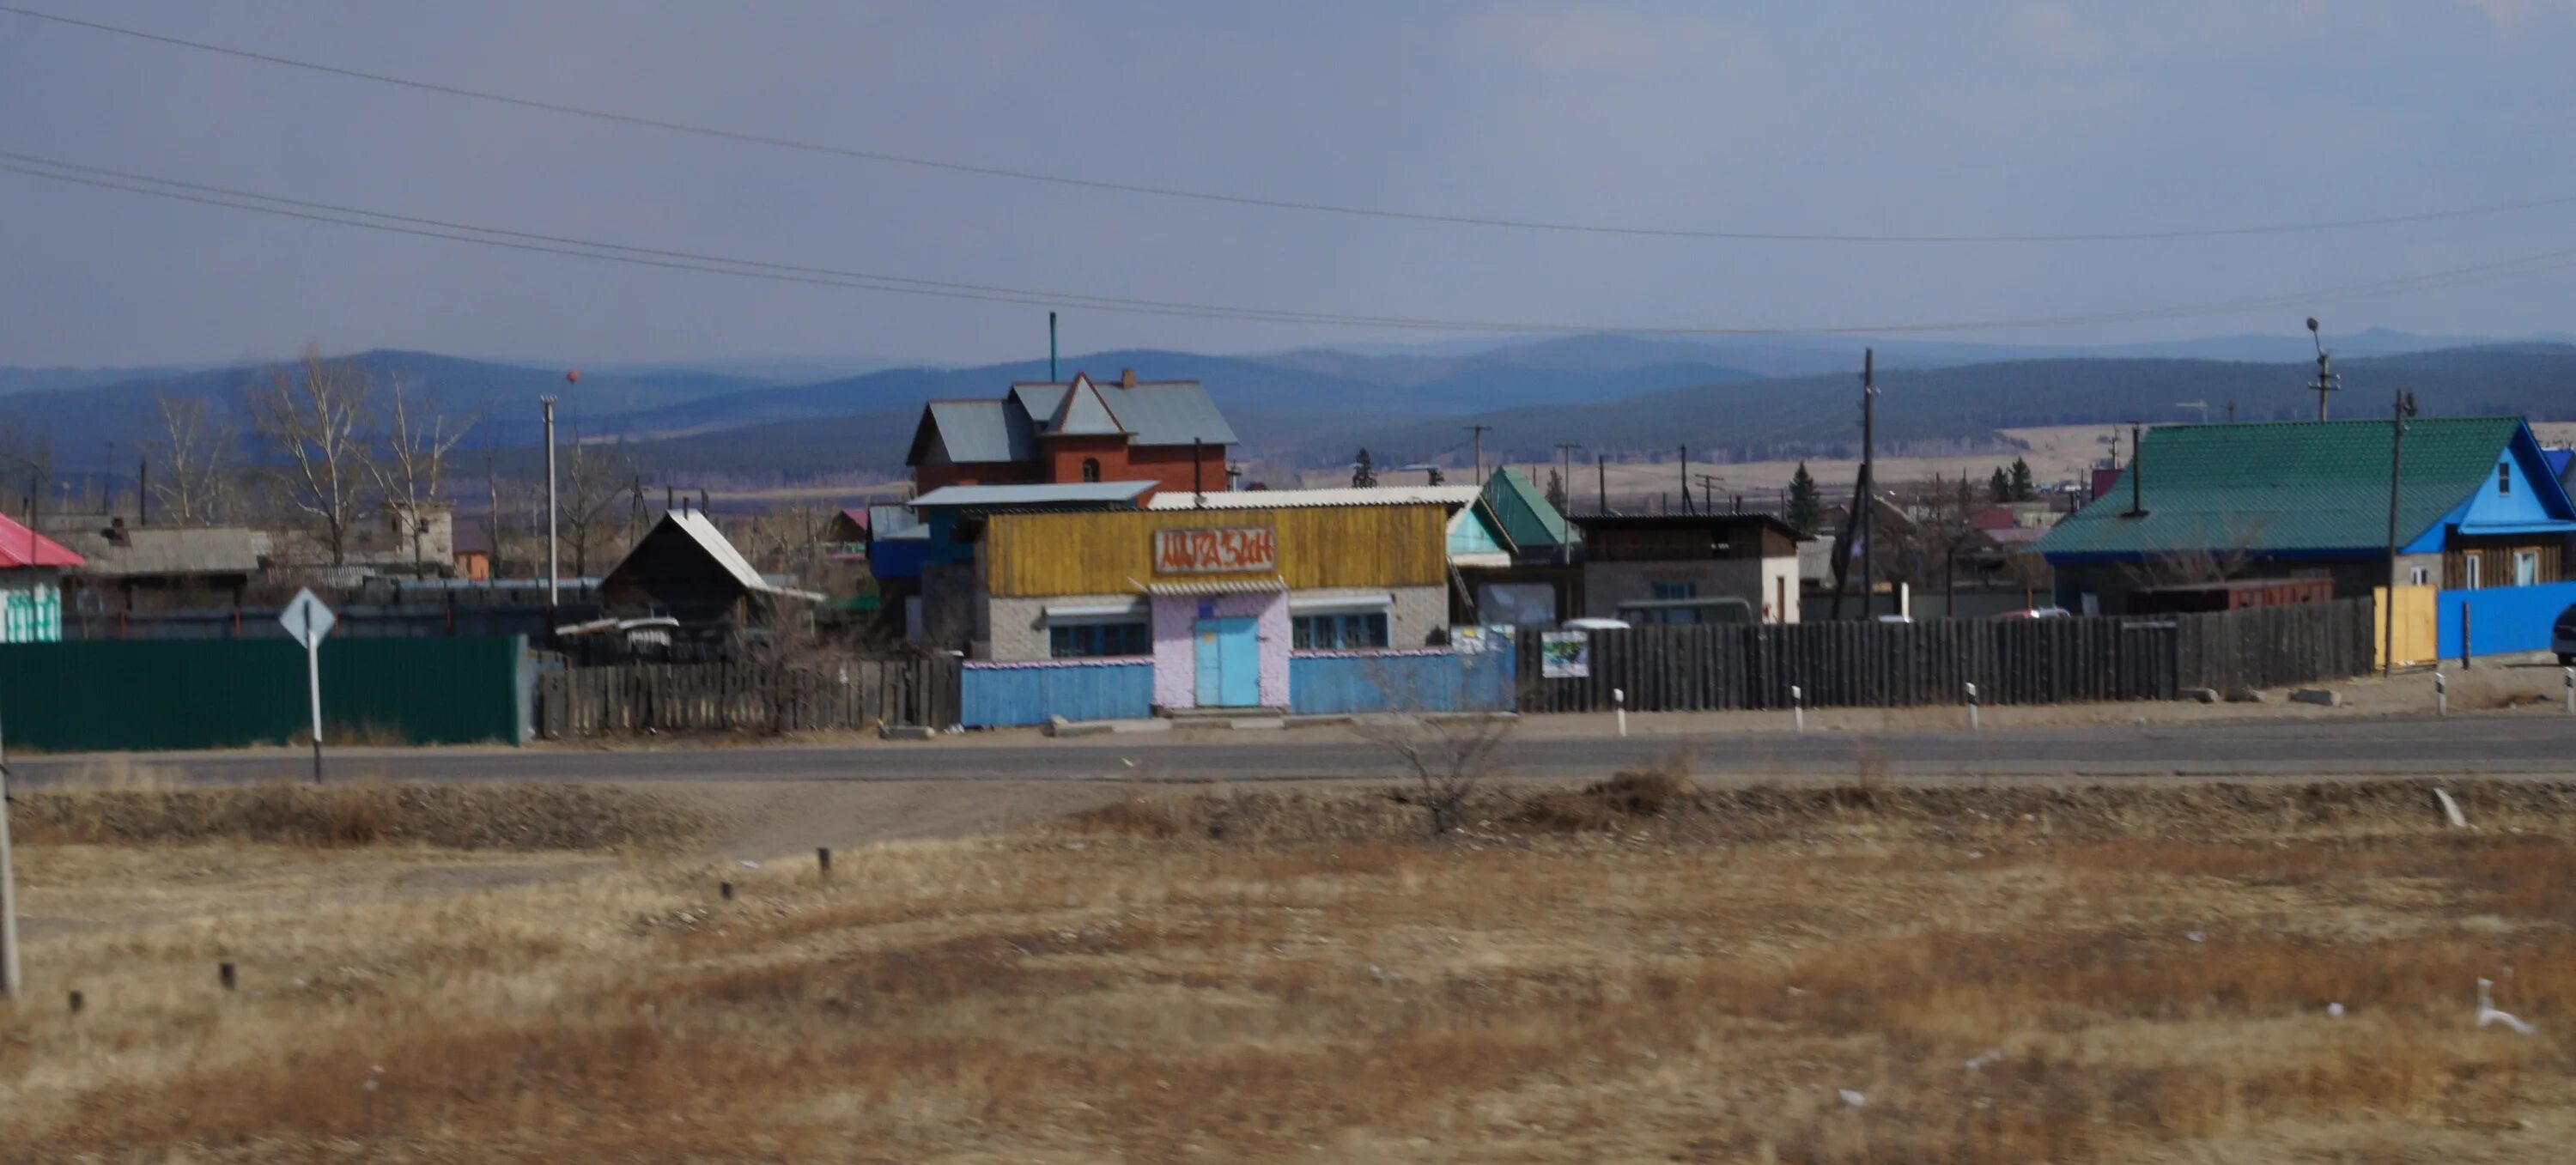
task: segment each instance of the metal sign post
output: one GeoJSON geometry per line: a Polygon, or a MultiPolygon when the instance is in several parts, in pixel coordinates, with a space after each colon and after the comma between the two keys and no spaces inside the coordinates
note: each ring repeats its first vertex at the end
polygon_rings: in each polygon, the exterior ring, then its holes
{"type": "Polygon", "coordinates": [[[280,622],[307,653],[308,689],[312,742],[313,781],[318,784],[322,781],[322,749],[323,727],[319,683],[318,648],[335,623],[337,617],[309,589],[302,589],[281,614],[280,622]]]}

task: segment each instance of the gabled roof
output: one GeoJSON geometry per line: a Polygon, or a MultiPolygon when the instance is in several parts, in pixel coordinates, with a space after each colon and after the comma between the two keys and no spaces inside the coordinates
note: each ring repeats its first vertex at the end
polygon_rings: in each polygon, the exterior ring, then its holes
{"type": "Polygon", "coordinates": [[[951,464],[1003,463],[1029,460],[1037,456],[1030,415],[1001,400],[930,401],[925,407],[906,457],[906,465],[917,465],[926,460],[934,441],[951,464]]]}
{"type": "Polygon", "coordinates": [[[775,585],[756,571],[704,513],[692,510],[670,510],[665,512],[656,524],[603,578],[616,577],[643,547],[665,528],[673,530],[691,542],[747,592],[819,602],[824,595],[775,585]]]}
{"type": "Polygon", "coordinates": [[[86,565],[83,557],[51,539],[4,515],[0,515],[0,569],[24,569],[32,567],[74,568],[86,565]]]}
{"type": "Polygon", "coordinates": [[[1023,382],[1012,385],[1011,398],[1028,417],[1051,420],[1063,408],[1073,382],[1091,383],[1120,429],[1131,434],[1131,444],[1145,446],[1188,446],[1195,441],[1210,445],[1231,445],[1239,440],[1199,381],[1141,381],[1130,387],[1117,382],[1093,382],[1080,372],[1072,382],[1023,382]]]}
{"type": "MultiPolygon", "coordinates": [[[[2388,539],[2392,424],[2381,419],[2334,422],[2248,423],[2162,426],[2146,431],[2133,470],[2140,515],[2131,513],[2133,483],[2126,474],[2090,506],[2062,520],[2036,548],[2053,560],[2214,550],[2272,553],[2384,550],[2388,539]]],[[[2527,426],[2517,417],[2420,418],[2407,423],[2398,493],[2398,539],[2410,544],[2475,499],[2505,457],[2519,458],[2545,511],[2576,530],[2576,508],[2551,474],[2527,426]]]]}
{"type": "Polygon", "coordinates": [[[1045,424],[1041,435],[1046,437],[1075,436],[1124,436],[1129,434],[1102,399],[1099,390],[1084,376],[1078,374],[1045,424]]]}
{"type": "Polygon", "coordinates": [[[1793,541],[1804,542],[1814,539],[1774,514],[1730,511],[1712,514],[1682,514],[1590,515],[1570,520],[1585,532],[1631,531],[1708,530],[1714,535],[1752,528],[1768,528],[1793,541]]]}
{"type": "Polygon", "coordinates": [[[1570,542],[1573,536],[1566,519],[1527,475],[1506,467],[1497,469],[1484,483],[1483,496],[1494,510],[1515,543],[1526,550],[1552,549],[1570,542]]]}
{"type": "Polygon", "coordinates": [[[1150,480],[1020,485],[956,485],[939,488],[914,499],[909,505],[917,510],[944,508],[1019,508],[1070,505],[1097,506],[1116,503],[1128,503],[1159,484],[1150,480]]]}

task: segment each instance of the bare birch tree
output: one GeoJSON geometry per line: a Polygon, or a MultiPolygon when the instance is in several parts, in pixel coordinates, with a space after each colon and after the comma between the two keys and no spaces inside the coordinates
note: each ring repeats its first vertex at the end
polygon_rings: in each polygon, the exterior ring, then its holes
{"type": "Polygon", "coordinates": [[[221,520],[231,510],[231,447],[234,435],[231,425],[206,398],[160,395],[155,398],[163,437],[150,448],[157,453],[161,471],[149,490],[167,520],[186,525],[209,525],[221,520]]]}
{"type": "Polygon", "coordinates": [[[467,418],[450,431],[448,418],[439,412],[433,399],[424,393],[416,403],[407,397],[398,373],[390,377],[389,395],[392,426],[385,436],[385,456],[365,462],[383,500],[396,509],[397,532],[408,533],[412,545],[414,571],[423,569],[422,544],[427,508],[440,500],[448,454],[474,426],[474,418],[467,418]]]}
{"type": "Polygon", "coordinates": [[[325,361],[316,349],[308,349],[298,370],[273,369],[270,385],[251,394],[249,404],[255,430],[268,446],[278,467],[272,471],[284,503],[301,518],[326,550],[332,566],[344,565],[351,531],[357,521],[368,475],[365,431],[372,382],[364,370],[348,362],[325,361]]]}
{"type": "Polygon", "coordinates": [[[575,577],[589,577],[587,566],[594,545],[606,549],[613,536],[615,506],[627,497],[636,469],[621,440],[586,444],[575,436],[560,463],[564,487],[558,501],[561,536],[571,554],[575,577]]]}

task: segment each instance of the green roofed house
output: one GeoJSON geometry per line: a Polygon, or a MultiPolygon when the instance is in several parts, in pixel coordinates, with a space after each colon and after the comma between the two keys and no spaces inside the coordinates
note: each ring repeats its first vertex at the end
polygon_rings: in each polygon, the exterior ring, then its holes
{"type": "MultiPolygon", "coordinates": [[[[2147,431],[2128,472],[2091,504],[2065,519],[2035,545],[2056,574],[2058,603],[2081,612],[2127,613],[2130,595],[2145,589],[2258,578],[2331,578],[2336,598],[2365,597],[2390,581],[2390,484],[2393,424],[2387,420],[2161,426],[2147,431]]],[[[2416,418],[2405,425],[2397,500],[2395,582],[2457,591],[2557,583],[2567,578],[2565,547],[2576,531],[2576,511],[2528,426],[2516,417],[2416,418]]]]}

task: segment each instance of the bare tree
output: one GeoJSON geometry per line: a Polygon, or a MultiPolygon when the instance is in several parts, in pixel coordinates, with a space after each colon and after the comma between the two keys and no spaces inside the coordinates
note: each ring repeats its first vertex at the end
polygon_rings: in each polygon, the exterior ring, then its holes
{"type": "Polygon", "coordinates": [[[278,464],[272,474],[283,502],[303,519],[327,551],[332,566],[345,564],[350,533],[358,518],[368,476],[366,438],[371,380],[363,369],[347,362],[323,360],[317,349],[308,349],[294,374],[283,368],[273,370],[269,386],[253,392],[249,401],[254,427],[278,464]]]}
{"type": "Polygon", "coordinates": [[[1509,739],[1515,722],[1501,714],[1473,713],[1450,715],[1402,713],[1363,718],[1353,729],[1360,738],[1392,754],[1404,767],[1413,782],[1413,792],[1404,799],[1425,809],[1433,836],[1450,834],[1463,826],[1467,803],[1494,768],[1495,755],[1509,739]]]}
{"type": "Polygon", "coordinates": [[[607,548],[614,535],[615,505],[626,498],[636,468],[621,440],[604,443],[583,443],[576,434],[560,463],[564,488],[558,500],[562,538],[570,549],[575,577],[589,577],[587,566],[593,547],[607,548]]]}
{"type": "Polygon", "coordinates": [[[223,519],[231,508],[231,450],[234,434],[230,424],[204,397],[156,395],[156,406],[162,427],[162,438],[151,447],[158,453],[161,473],[151,484],[151,493],[167,520],[186,525],[212,524],[223,519]]]}
{"type": "Polygon", "coordinates": [[[473,427],[474,418],[466,418],[450,432],[448,419],[437,410],[434,400],[425,394],[415,403],[407,398],[399,374],[392,375],[389,387],[392,427],[385,437],[385,456],[366,461],[366,467],[384,501],[395,509],[396,530],[410,534],[415,572],[423,568],[422,544],[428,506],[439,504],[448,454],[473,427]]]}

